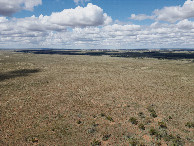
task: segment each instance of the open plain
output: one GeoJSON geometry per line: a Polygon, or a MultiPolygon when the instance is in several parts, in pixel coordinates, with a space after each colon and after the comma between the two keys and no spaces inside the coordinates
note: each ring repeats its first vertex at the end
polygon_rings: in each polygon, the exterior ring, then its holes
{"type": "Polygon", "coordinates": [[[79,146],[84,145],[183,145],[194,145],[194,61],[189,59],[177,60],[162,60],[151,58],[128,58],[104,56],[73,55],[43,54],[35,54],[0,50],[0,145],[64,145],[71,146],[75,145],[79,146]]]}

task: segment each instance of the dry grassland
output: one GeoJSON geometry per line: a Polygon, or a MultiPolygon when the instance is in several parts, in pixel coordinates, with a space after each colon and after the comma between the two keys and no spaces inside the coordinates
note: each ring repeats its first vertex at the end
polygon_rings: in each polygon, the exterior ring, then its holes
{"type": "Polygon", "coordinates": [[[164,145],[194,145],[194,62],[187,60],[180,61],[176,60],[140,59],[124,58],[117,58],[106,56],[79,56],[57,55],[41,55],[17,53],[12,51],[0,51],[0,145],[65,145],[69,146],[94,145],[164,145]]]}

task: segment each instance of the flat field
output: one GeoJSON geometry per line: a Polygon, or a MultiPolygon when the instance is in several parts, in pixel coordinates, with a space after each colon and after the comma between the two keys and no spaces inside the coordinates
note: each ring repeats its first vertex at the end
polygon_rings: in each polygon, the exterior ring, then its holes
{"type": "Polygon", "coordinates": [[[165,145],[194,145],[194,62],[190,60],[161,60],[149,58],[140,59],[103,56],[59,55],[22,53],[11,51],[6,51],[0,50],[0,145],[65,145],[69,146],[94,145],[165,145]]]}

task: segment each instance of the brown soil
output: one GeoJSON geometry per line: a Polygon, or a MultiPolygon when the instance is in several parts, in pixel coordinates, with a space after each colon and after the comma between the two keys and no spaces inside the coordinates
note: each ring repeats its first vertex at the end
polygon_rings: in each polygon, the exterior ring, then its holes
{"type": "Polygon", "coordinates": [[[146,59],[117,58],[106,56],[79,56],[57,55],[42,55],[18,53],[11,51],[2,51],[1,49],[0,54],[0,145],[78,145],[90,145],[97,141],[101,142],[102,145],[128,145],[134,143],[137,145],[171,144],[190,145],[194,145],[194,128],[184,126],[188,122],[194,122],[194,62],[187,60],[168,60],[146,59]],[[139,129],[138,125],[132,124],[129,120],[132,116],[138,120],[138,124],[143,123],[146,130],[139,129]],[[155,110],[157,117],[153,118],[147,107],[151,107],[155,110]],[[156,129],[161,137],[159,138],[155,135],[149,134],[152,128],[156,129]],[[158,123],[162,121],[167,125],[167,129],[160,129],[158,123]],[[111,135],[107,141],[103,141],[102,138],[105,133],[111,135]],[[145,117],[138,116],[141,111],[145,117]]]}

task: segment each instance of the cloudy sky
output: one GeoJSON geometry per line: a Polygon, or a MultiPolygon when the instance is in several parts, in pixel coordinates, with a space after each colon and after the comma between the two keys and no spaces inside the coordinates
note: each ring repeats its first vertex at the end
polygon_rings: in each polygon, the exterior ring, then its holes
{"type": "Polygon", "coordinates": [[[194,48],[194,0],[115,0],[0,0],[0,48],[45,48],[90,49],[120,49],[143,48],[194,48]]]}

